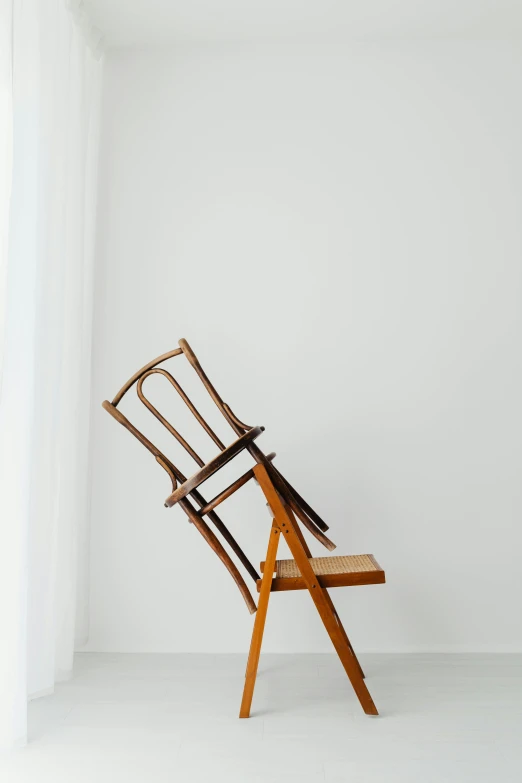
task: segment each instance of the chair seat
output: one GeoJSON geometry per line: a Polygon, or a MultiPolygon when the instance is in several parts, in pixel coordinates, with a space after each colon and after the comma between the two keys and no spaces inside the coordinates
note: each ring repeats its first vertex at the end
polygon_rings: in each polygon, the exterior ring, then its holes
{"type": "MultiPolygon", "coordinates": [[[[361,555],[337,556],[309,558],[310,563],[322,586],[327,588],[332,587],[385,583],[385,573],[371,553],[361,555]]],[[[275,577],[272,582],[272,591],[307,589],[297,565],[294,559],[275,560],[275,577]]],[[[261,580],[257,580],[257,589],[260,590],[261,580]]],[[[261,562],[261,571],[263,572],[265,563],[261,562]]]]}

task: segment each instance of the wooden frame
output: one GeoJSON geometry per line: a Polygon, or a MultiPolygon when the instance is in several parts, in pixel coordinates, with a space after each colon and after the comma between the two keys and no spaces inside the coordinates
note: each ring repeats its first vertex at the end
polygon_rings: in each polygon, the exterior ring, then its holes
{"type": "Polygon", "coordinates": [[[253,469],[273,515],[273,523],[266,557],[263,577],[261,581],[259,604],[255,620],[245,679],[245,683],[239,716],[243,718],[249,717],[257,672],[270,594],[272,590],[272,577],[276,561],[277,550],[280,538],[285,539],[301,572],[303,581],[309,592],[361,705],[366,714],[377,715],[377,710],[364,681],[364,674],[328,593],[313,571],[309,561],[310,553],[294,515],[278,494],[264,465],[258,465],[253,469]]]}
{"type": "Polygon", "coordinates": [[[148,450],[170,478],[172,489],[164,504],[168,508],[179,505],[194,526],[221,560],[234,580],[250,612],[256,614],[246,672],[240,717],[249,718],[270,595],[273,591],[308,590],[364,711],[375,716],[377,711],[364,681],[364,674],[328,592],[328,588],[334,587],[383,583],[386,575],[372,555],[313,559],[300,527],[301,523],[318,542],[332,552],[336,545],[325,535],[328,526],[277,469],[273,463],[275,453],[266,455],[254,441],[263,433],[265,427],[251,427],[243,423],[217,393],[186,340],[181,339],[177,349],[163,354],[137,371],[122,387],[111,402],[104,401],[102,406],[148,450]],[[214,510],[252,478],[257,479],[273,517],[266,558],[261,564],[262,577],[214,510]],[[218,454],[206,463],[181,434],[146,397],[143,388],[145,380],[155,374],[166,379],[219,450],[218,454]],[[117,407],[134,384],[141,402],[185,450],[200,468],[189,478],[141,432],[134,426],[117,407]],[[158,365],[182,355],[189,361],[212,399],[232,429],[236,437],[227,447],[211,428],[171,373],[158,365]],[[208,502],[201,493],[200,486],[239,454],[247,451],[256,464],[208,502]],[[241,573],[221,542],[204,520],[207,516],[256,585],[260,597],[257,607],[241,573]],[[280,538],[285,539],[293,557],[292,561],[276,561],[280,538]],[[364,558],[364,567],[338,566],[351,560],[359,564],[364,558]],[[327,561],[327,569],[322,571],[319,561],[327,561]]]}

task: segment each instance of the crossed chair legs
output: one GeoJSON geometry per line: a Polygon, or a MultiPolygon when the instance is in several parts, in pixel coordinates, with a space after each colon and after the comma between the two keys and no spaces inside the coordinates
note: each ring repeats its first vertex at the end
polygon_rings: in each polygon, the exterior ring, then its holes
{"type": "Polygon", "coordinates": [[[379,715],[364,681],[364,674],[333,604],[331,598],[326,589],[322,587],[308,560],[311,554],[293,513],[283,502],[274,487],[264,465],[258,464],[254,469],[255,476],[265,496],[274,517],[268,546],[245,677],[245,682],[239,717],[246,718],[250,717],[250,712],[258,666],[279,541],[281,537],[285,538],[295,561],[354,690],[365,713],[371,715],[379,715]]]}

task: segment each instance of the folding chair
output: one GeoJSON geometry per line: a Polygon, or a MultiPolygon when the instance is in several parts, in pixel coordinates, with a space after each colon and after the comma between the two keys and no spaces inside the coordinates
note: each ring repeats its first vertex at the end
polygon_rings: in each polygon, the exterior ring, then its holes
{"type": "Polygon", "coordinates": [[[216,391],[186,340],[181,339],[178,348],[154,359],[139,370],[126,382],[111,402],[103,401],[103,407],[144,445],[168,474],[172,483],[172,491],[163,505],[170,507],[178,504],[227,568],[239,589],[250,612],[256,612],[256,605],[242,575],[223,545],[203,518],[208,517],[256,584],[259,598],[247,665],[240,717],[249,718],[270,594],[277,591],[308,590],[365,713],[374,715],[378,713],[364,680],[364,674],[328,592],[328,588],[344,586],[385,583],[385,573],[371,554],[313,558],[300,528],[300,522],[330,552],[336,546],[325,534],[329,527],[289,483],[273,464],[274,453],[265,455],[255,441],[264,432],[264,427],[251,427],[240,421],[216,391]],[[214,509],[252,478],[257,479],[273,518],[265,561],[260,564],[261,577],[214,509]],[[220,452],[206,464],[188,442],[152,404],[146,396],[143,389],[145,380],[155,373],[165,377],[218,448],[220,452]],[[117,409],[123,397],[135,385],[140,400],[186,450],[200,468],[188,478],[144,435],[117,409]],[[237,437],[230,445],[225,446],[208,424],[170,372],[157,366],[178,355],[184,355],[196,372],[211,397],[237,437]],[[243,451],[248,451],[256,464],[208,502],[200,491],[200,485],[243,451]],[[293,559],[276,560],[280,538],[285,538],[293,559]]]}

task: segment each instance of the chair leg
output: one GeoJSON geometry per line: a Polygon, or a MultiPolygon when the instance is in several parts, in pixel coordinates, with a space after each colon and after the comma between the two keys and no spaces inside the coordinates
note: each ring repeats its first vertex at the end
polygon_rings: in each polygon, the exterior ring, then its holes
{"type": "MultiPolygon", "coordinates": [[[[334,613],[336,619],[341,633],[345,640],[356,662],[361,677],[365,677],[364,673],[357,657],[344,628],[327,589],[323,589],[323,592],[334,613]]],[[[294,529],[297,536],[298,537],[307,558],[312,556],[305,539],[293,512],[289,505],[285,503],[285,509],[287,513],[291,518],[294,523],[294,529]]]]}
{"type": "Polygon", "coordinates": [[[323,592],[334,614],[336,620],[339,627],[339,630],[345,641],[354,659],[360,674],[362,678],[366,677],[355,652],[347,635],[343,625],[327,589],[323,588],[323,592]]]}
{"type": "Polygon", "coordinates": [[[249,718],[258,667],[267,612],[280,534],[279,529],[274,520],[271,531],[259,597],[245,677],[245,681],[239,717],[244,718],[249,718]]]}
{"type": "Polygon", "coordinates": [[[285,536],[318,611],[335,649],[365,713],[371,715],[378,715],[377,709],[365,683],[363,677],[362,670],[333,607],[331,600],[319,583],[306,557],[304,562],[300,561],[300,554],[298,548],[292,548],[292,534],[290,533],[285,536]],[[311,570],[305,577],[306,565],[311,570]]]}
{"type": "Polygon", "coordinates": [[[366,714],[377,715],[377,710],[365,683],[347,637],[341,630],[330,598],[314,573],[300,539],[295,529],[296,525],[294,521],[288,514],[279,496],[273,487],[265,467],[258,464],[253,470],[271,508],[282,535],[285,538],[326,629],[329,635],[363,709],[366,714]]]}

